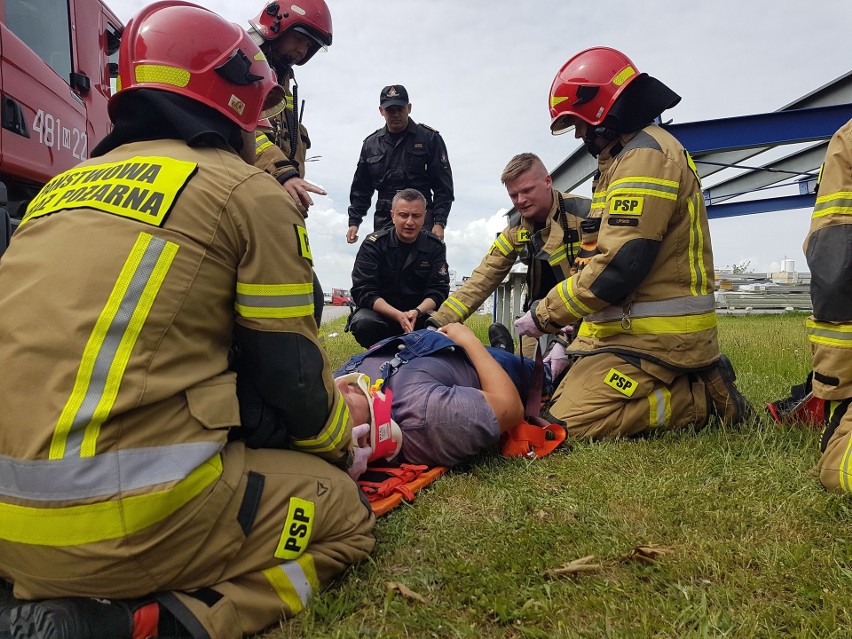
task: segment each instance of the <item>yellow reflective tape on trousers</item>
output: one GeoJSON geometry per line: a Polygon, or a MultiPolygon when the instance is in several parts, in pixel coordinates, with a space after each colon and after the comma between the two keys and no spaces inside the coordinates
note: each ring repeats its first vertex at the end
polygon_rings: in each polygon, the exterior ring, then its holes
{"type": "Polygon", "coordinates": [[[689,241],[689,251],[688,256],[691,276],[690,291],[694,296],[702,295],[710,291],[707,273],[703,260],[704,238],[701,222],[699,197],[701,197],[701,193],[697,193],[687,201],[690,218],[689,241]]]}
{"type": "Polygon", "coordinates": [[[306,553],[294,560],[263,570],[263,574],[282,601],[292,614],[296,614],[307,606],[314,592],[320,589],[313,558],[310,554],[306,553]]]}
{"type": "Polygon", "coordinates": [[[469,316],[470,312],[469,308],[465,305],[457,298],[452,295],[445,300],[444,305],[454,312],[463,320],[469,316]]]}
{"type": "Polygon", "coordinates": [[[55,508],[36,508],[0,503],[0,539],[16,543],[60,547],[74,546],[122,538],[141,531],[173,514],[217,480],[222,472],[221,456],[217,454],[197,468],[183,480],[163,491],[120,498],[116,500],[85,505],[55,508]]]}
{"type": "Polygon", "coordinates": [[[575,275],[561,282],[557,290],[566,308],[574,315],[578,317],[584,317],[593,311],[578,299],[574,291],[574,280],[580,275],[575,275]]]}
{"type": "Polygon", "coordinates": [[[631,194],[644,195],[642,194],[655,195],[669,199],[676,199],[679,191],[679,182],[650,176],[631,176],[629,177],[621,178],[610,183],[607,190],[607,200],[617,195],[631,194]]]}
{"type": "Polygon", "coordinates": [[[810,319],[806,321],[806,330],[809,341],[815,344],[830,346],[840,348],[852,348],[852,324],[843,324],[841,325],[815,321],[810,319]]]}
{"type": "Polygon", "coordinates": [[[49,454],[49,459],[58,459],[69,456],[87,457],[95,454],[98,434],[114,404],[130,355],[177,252],[179,246],[146,233],[140,233],[121,271],[105,306],[97,320],[84,349],[72,392],[55,427],[49,454]]]}
{"type": "Polygon", "coordinates": [[[303,452],[318,453],[334,451],[340,444],[346,431],[346,425],[349,420],[349,409],[339,393],[336,397],[336,404],[332,418],[317,437],[309,439],[293,440],[291,444],[292,448],[303,452]]]}
{"type": "Polygon", "coordinates": [[[579,335],[587,337],[602,338],[623,334],[686,334],[695,333],[715,328],[717,324],[715,311],[697,315],[660,317],[631,318],[628,330],[624,328],[621,321],[602,323],[589,322],[587,317],[579,329],[579,335]]]}
{"type": "Polygon", "coordinates": [[[671,390],[667,387],[662,387],[655,390],[648,396],[649,406],[649,427],[664,427],[668,425],[671,419],[671,390]]]}
{"type": "Polygon", "coordinates": [[[30,203],[21,226],[31,219],[70,209],[90,208],[156,226],[162,225],[180,193],[198,168],[196,163],[155,156],[137,156],[126,161],[88,166],[69,170],[49,181],[30,203]]]}
{"type": "Polygon", "coordinates": [[[852,192],[835,192],[817,197],[812,217],[817,218],[833,214],[852,215],[852,192]]]}
{"type": "MultiPolygon", "coordinates": [[[[839,465],[839,485],[847,493],[852,492],[852,485],[850,485],[850,475],[852,459],[852,437],[850,437],[847,444],[839,465]]],[[[830,426],[835,418],[835,412],[845,400],[839,401],[826,400],[827,418],[827,422],[830,426]]]]}
{"type": "Polygon", "coordinates": [[[259,155],[268,148],[274,146],[266,134],[261,133],[256,136],[255,145],[256,143],[256,154],[259,155]]]}
{"type": "Polygon", "coordinates": [[[252,284],[237,282],[235,310],[240,316],[248,318],[261,318],[282,319],[312,316],[314,311],[313,288],[313,282],[294,284],[252,284]]]}

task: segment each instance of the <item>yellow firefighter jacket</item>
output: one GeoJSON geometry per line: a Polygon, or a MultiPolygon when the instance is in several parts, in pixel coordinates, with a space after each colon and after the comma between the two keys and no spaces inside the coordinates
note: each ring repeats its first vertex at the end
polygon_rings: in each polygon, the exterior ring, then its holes
{"type": "Polygon", "coordinates": [[[290,88],[295,82],[291,71],[281,85],[285,87],[286,97],[286,108],[279,114],[270,118],[271,130],[265,131],[257,130],[255,142],[256,153],[255,166],[271,174],[282,183],[292,177],[304,178],[306,154],[311,145],[307,130],[299,120],[299,105],[295,103],[294,95],[290,88]]]}
{"type": "Polygon", "coordinates": [[[559,284],[532,309],[537,325],[546,332],[554,332],[563,326],[584,320],[570,350],[579,354],[607,351],[646,358],[674,369],[689,370],[707,366],[719,358],[714,300],[714,270],[708,223],[697,172],[685,148],[671,135],[654,124],[616,140],[599,155],[600,177],[592,200],[591,217],[601,217],[596,254],[582,270],[559,284]]]}
{"type": "Polygon", "coordinates": [[[527,295],[529,300],[540,299],[547,291],[542,289],[543,269],[550,269],[555,280],[560,281],[569,275],[580,249],[581,236],[580,221],[588,216],[591,202],[588,198],[560,193],[554,189],[552,206],[544,226],[537,230],[531,221],[516,215],[494,241],[486,255],[467,281],[456,291],[452,293],[431,318],[443,325],[454,322],[463,322],[475,311],[506,277],[516,260],[520,257],[527,265],[527,295]]]}
{"type": "Polygon", "coordinates": [[[818,398],[832,400],[852,398],[852,120],[838,130],[830,141],[818,183],[818,193],[808,236],[803,246],[811,273],[811,294],[814,310],[806,325],[813,352],[813,389],[818,398]]]}
{"type": "MultiPolygon", "coordinates": [[[[0,415],[0,541],[53,546],[70,546],[123,538],[148,529],[151,544],[168,536],[215,487],[222,473],[221,451],[231,428],[240,426],[234,379],[228,360],[235,323],[254,330],[298,333],[317,347],[309,245],[302,217],[274,179],[225,150],[188,147],[180,140],[128,143],[55,177],[34,199],[0,266],[0,370],[6,371],[0,415]]],[[[327,418],[311,437],[290,445],[339,462],[348,452],[352,440],[348,413],[325,364],[321,379],[327,390],[327,418]]]]}

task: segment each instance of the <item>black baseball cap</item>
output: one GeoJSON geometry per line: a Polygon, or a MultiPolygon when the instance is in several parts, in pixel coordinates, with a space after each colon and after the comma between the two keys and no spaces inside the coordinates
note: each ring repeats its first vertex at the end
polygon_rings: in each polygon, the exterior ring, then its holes
{"type": "Polygon", "coordinates": [[[380,94],[380,107],[385,108],[391,106],[406,106],[409,102],[408,93],[404,86],[400,85],[390,85],[383,88],[380,94]]]}

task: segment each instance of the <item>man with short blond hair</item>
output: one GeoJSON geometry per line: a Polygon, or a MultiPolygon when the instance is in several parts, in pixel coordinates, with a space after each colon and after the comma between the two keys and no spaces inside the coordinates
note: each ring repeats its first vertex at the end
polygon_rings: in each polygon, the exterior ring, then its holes
{"type": "Polygon", "coordinates": [[[436,326],[443,326],[453,322],[463,322],[475,312],[505,278],[516,261],[520,258],[527,266],[526,299],[522,309],[527,310],[531,302],[542,297],[559,282],[568,277],[581,250],[581,221],[588,217],[590,209],[590,199],[561,193],[553,188],[552,179],[538,155],[527,152],[513,156],[502,172],[501,179],[516,210],[509,217],[509,224],[496,238],[486,255],[467,281],[446,300],[439,310],[431,315],[429,323],[436,326]]]}

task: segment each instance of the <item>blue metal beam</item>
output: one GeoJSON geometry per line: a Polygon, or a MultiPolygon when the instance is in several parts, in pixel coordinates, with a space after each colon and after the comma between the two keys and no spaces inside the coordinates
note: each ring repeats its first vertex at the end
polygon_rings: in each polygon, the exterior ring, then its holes
{"type": "Polygon", "coordinates": [[[675,136],[693,156],[756,147],[797,143],[829,138],[852,117],[852,103],[832,106],[785,111],[696,122],[666,125],[665,128],[675,136]]]}
{"type": "Polygon", "coordinates": [[[785,196],[781,197],[711,205],[706,206],[708,218],[715,219],[758,213],[794,209],[813,209],[816,195],[810,194],[805,195],[785,196]]]}

